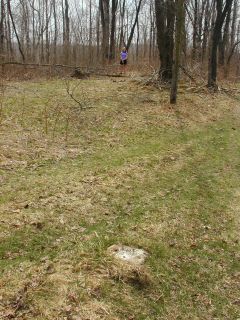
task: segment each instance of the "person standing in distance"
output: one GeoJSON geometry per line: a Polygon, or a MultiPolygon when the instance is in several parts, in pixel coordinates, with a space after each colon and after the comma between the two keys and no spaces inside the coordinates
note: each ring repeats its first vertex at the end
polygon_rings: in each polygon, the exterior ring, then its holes
{"type": "Polygon", "coordinates": [[[125,47],[123,47],[121,52],[120,55],[121,61],[120,59],[120,64],[124,66],[125,66],[127,65],[128,53],[125,47]]]}

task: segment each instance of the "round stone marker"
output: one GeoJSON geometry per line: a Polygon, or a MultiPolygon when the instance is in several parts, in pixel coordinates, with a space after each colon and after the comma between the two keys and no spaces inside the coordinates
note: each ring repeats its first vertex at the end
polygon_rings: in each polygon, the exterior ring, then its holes
{"type": "Polygon", "coordinates": [[[131,247],[123,245],[113,245],[108,248],[109,255],[110,254],[116,258],[130,264],[139,265],[143,264],[145,261],[148,255],[148,254],[145,250],[131,247]]]}

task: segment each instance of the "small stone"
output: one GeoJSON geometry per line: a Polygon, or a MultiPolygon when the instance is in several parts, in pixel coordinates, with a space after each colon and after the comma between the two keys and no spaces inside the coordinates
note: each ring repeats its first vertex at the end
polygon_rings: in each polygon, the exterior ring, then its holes
{"type": "Polygon", "coordinates": [[[20,213],[22,211],[19,209],[15,209],[17,210],[12,210],[13,213],[20,213]]]}
{"type": "Polygon", "coordinates": [[[49,260],[49,256],[46,256],[42,258],[41,257],[40,262],[45,262],[49,260]]]}
{"type": "Polygon", "coordinates": [[[35,222],[31,222],[30,224],[38,229],[40,229],[40,231],[43,227],[43,223],[38,221],[33,221],[35,222]]]}

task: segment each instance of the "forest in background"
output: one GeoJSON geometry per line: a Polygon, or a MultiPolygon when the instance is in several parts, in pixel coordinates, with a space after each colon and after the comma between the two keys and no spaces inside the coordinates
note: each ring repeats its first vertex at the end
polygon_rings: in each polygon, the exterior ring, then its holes
{"type": "MultiPolygon", "coordinates": [[[[115,64],[119,62],[119,52],[122,46],[126,46],[129,51],[129,57],[132,65],[146,65],[156,67],[159,63],[158,43],[161,51],[167,52],[173,45],[176,11],[174,0],[88,0],[81,1],[73,0],[1,0],[0,41],[0,59],[2,63],[8,61],[16,61],[38,63],[84,65],[94,65],[105,63],[115,64]],[[161,42],[165,36],[165,43],[161,42]]],[[[184,24],[182,53],[184,57],[183,63],[197,73],[206,72],[214,40],[214,36],[217,43],[218,58],[218,65],[223,72],[224,76],[228,77],[228,71],[231,70],[234,77],[239,77],[240,45],[240,6],[237,0],[187,0],[184,5],[185,22],[184,24]],[[214,33],[214,29],[218,29],[218,33],[214,33]]],[[[161,63],[164,58],[160,51],[161,63]]]]}

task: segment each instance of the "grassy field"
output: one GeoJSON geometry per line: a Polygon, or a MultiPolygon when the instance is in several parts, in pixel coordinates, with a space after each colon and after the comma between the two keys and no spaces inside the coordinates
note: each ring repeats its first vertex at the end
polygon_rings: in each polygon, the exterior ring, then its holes
{"type": "Polygon", "coordinates": [[[209,319],[237,320],[240,316],[239,212],[240,190],[240,102],[221,94],[194,93],[181,86],[178,106],[173,108],[168,104],[168,92],[150,87],[144,87],[138,82],[119,79],[62,80],[7,82],[1,86],[0,181],[0,319],[69,320],[125,319],[132,320],[181,320],[209,319]],[[149,254],[146,264],[140,267],[126,266],[116,261],[107,253],[107,248],[113,244],[124,244],[145,249],[149,254]]]}

